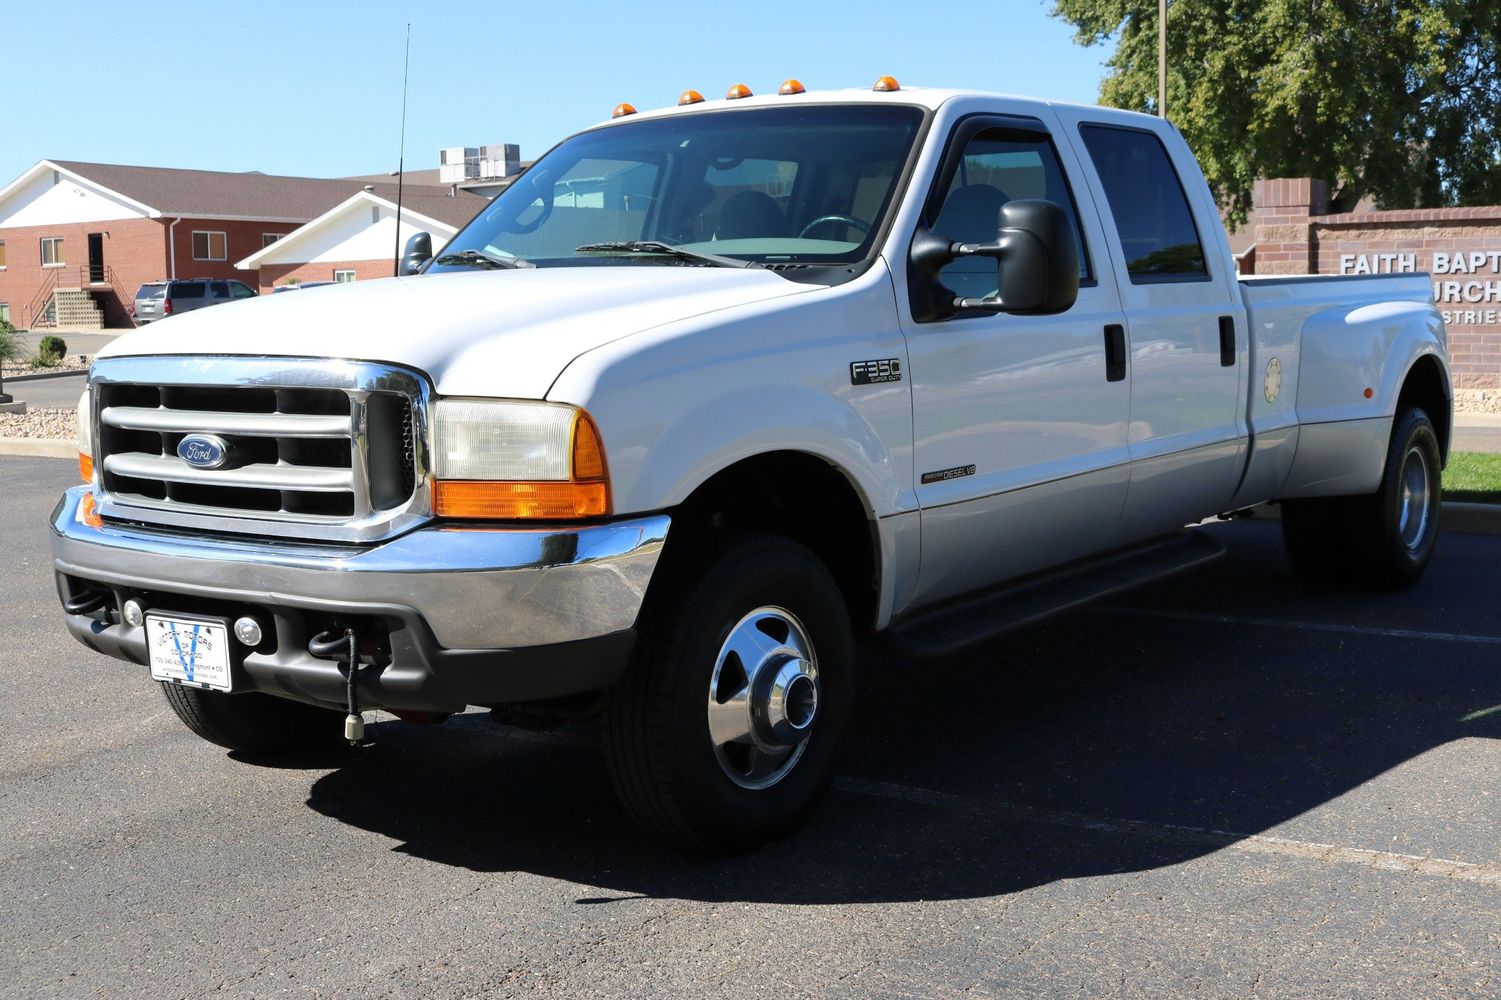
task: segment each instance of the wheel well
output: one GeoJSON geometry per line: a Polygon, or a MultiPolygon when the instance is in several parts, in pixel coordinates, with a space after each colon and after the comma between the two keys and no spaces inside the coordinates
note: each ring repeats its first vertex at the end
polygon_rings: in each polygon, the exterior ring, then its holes
{"type": "Polygon", "coordinates": [[[727,529],[763,532],[789,538],[809,548],[820,558],[841,587],[856,633],[874,627],[877,599],[879,546],[875,523],[856,489],[841,471],[820,458],[801,452],[777,452],[752,457],[725,468],[697,488],[674,512],[674,529],[680,525],[691,530],[669,532],[668,555],[670,559],[674,538],[702,538],[702,532],[727,529]]]}
{"type": "Polygon", "coordinates": [[[1410,406],[1419,406],[1423,408],[1433,424],[1439,440],[1441,455],[1447,464],[1452,420],[1449,391],[1440,364],[1430,355],[1418,359],[1408,373],[1401,389],[1397,405],[1397,413],[1410,406]]]}

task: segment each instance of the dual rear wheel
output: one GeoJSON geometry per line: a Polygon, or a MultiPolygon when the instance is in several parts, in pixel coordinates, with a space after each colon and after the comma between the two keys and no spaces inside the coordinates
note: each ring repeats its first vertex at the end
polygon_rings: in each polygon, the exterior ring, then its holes
{"type": "Polygon", "coordinates": [[[1365,496],[1313,498],[1281,502],[1283,537],[1290,561],[1300,574],[1320,584],[1401,588],[1415,584],[1429,563],[1437,536],[1440,499],[1441,455],[1438,438],[1428,414],[1420,407],[1410,407],[1398,412],[1393,426],[1380,485],[1374,493],[1365,496]]]}

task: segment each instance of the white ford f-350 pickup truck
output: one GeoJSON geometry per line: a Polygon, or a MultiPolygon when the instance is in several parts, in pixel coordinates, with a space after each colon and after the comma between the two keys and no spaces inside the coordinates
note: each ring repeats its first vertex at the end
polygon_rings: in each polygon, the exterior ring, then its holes
{"type": "Polygon", "coordinates": [[[96,359],[79,412],[81,485],[66,492],[52,518],[56,577],[69,631],[89,648],[148,667],[184,724],[218,745],[263,753],[361,737],[365,709],[430,723],[477,705],[526,723],[600,713],[609,771],[630,814],[649,831],[687,846],[726,851],[761,844],[799,825],[828,787],[853,700],[857,638],[881,633],[915,656],[950,651],[1043,614],[1211,559],[1218,543],[1184,525],[1276,500],[1293,566],[1328,583],[1403,586],[1421,575],[1433,549],[1453,409],[1445,332],[1425,276],[1238,279],[1211,194],[1186,144],[1168,123],[1134,113],[989,94],[901,88],[886,77],[873,90],[732,97],[639,114],[629,108],[551,149],[434,256],[424,235],[409,241],[402,277],[251,300],[174,318],[122,337],[96,359]]]}

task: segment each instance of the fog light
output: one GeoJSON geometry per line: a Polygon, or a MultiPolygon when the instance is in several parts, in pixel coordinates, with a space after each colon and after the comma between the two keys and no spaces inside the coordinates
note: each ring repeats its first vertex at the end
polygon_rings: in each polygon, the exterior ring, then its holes
{"type": "Polygon", "coordinates": [[[124,620],[133,627],[140,627],[144,621],[144,610],[138,602],[132,599],[124,602],[122,609],[124,620]]]}
{"type": "Polygon", "coordinates": [[[258,646],[263,638],[262,628],[256,620],[250,617],[241,617],[234,624],[234,632],[237,639],[243,644],[250,647],[258,646]]]}

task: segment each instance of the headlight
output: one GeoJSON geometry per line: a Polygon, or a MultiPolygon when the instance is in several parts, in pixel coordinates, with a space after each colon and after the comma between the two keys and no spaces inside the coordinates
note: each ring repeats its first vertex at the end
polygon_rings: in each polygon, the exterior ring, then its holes
{"type": "Polygon", "coordinates": [[[458,518],[567,520],[608,515],[611,509],[608,477],[600,435],[590,416],[580,408],[554,403],[469,399],[440,399],[434,404],[433,431],[434,511],[441,516],[458,518]]]}
{"type": "Polygon", "coordinates": [[[86,388],[81,395],[77,408],[77,439],[80,475],[84,483],[93,483],[92,429],[91,422],[90,390],[86,388]]]}

